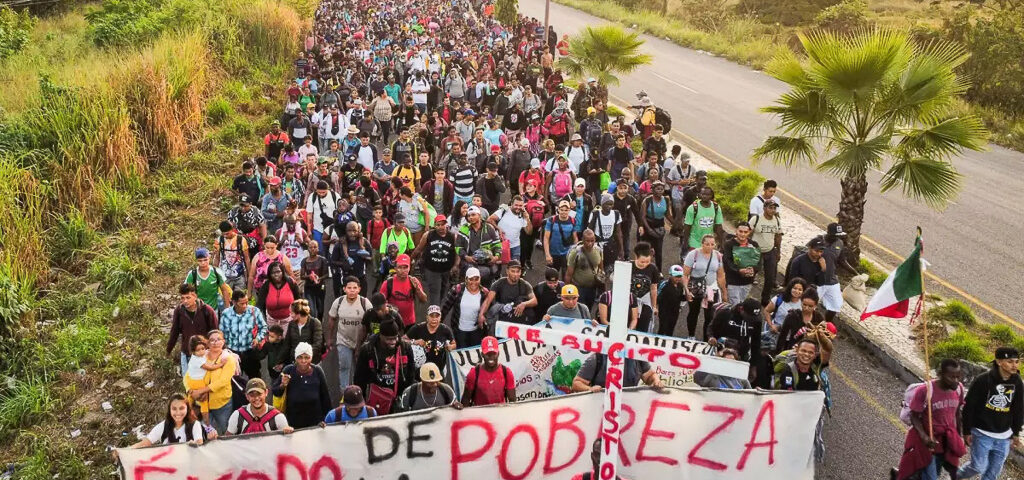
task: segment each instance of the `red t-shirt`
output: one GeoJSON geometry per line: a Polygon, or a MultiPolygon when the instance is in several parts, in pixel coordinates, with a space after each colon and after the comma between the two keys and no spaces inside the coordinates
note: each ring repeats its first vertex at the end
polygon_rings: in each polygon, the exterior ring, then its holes
{"type": "MultiPolygon", "coordinates": [[[[945,390],[940,387],[937,380],[933,380],[931,390],[932,422],[936,438],[942,432],[949,428],[956,429],[956,413],[965,401],[959,395],[958,389],[950,390],[945,390]]],[[[910,404],[911,412],[926,412],[926,404],[927,388],[918,388],[910,404]]]]}
{"type": "Polygon", "coordinates": [[[404,325],[409,326],[416,323],[415,310],[415,296],[412,281],[419,281],[408,275],[405,280],[400,280],[396,275],[382,283],[380,293],[384,295],[389,303],[395,305],[398,309],[404,325]],[[390,296],[388,286],[390,283],[392,285],[390,296]]]}
{"type": "Polygon", "coordinates": [[[383,218],[379,221],[371,219],[371,220],[367,222],[367,231],[370,243],[374,250],[378,251],[380,247],[381,238],[384,231],[391,226],[389,221],[383,218]]]}
{"type": "Polygon", "coordinates": [[[505,389],[514,389],[515,385],[514,377],[510,369],[502,365],[493,372],[488,371],[482,365],[471,369],[466,379],[466,388],[473,391],[473,402],[474,406],[506,403],[505,389]],[[477,374],[480,377],[478,381],[477,374]]]}

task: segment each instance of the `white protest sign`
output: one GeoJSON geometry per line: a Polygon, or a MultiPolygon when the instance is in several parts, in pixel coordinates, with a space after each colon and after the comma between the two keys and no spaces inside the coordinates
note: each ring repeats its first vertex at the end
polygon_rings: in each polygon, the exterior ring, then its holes
{"type": "MultiPolygon", "coordinates": [[[[447,408],[380,417],[356,423],[301,430],[290,435],[270,434],[224,438],[196,448],[182,444],[141,449],[118,449],[123,479],[140,480],[370,480],[425,479],[478,480],[562,480],[592,469],[590,450],[600,426],[603,394],[580,394],[506,405],[470,408],[459,411],[447,408]]],[[[621,476],[636,479],[741,480],[811,480],[813,476],[813,437],[817,417],[806,413],[821,411],[822,392],[766,393],[670,389],[667,394],[645,390],[623,392],[621,442],[618,453],[621,476]]]]}

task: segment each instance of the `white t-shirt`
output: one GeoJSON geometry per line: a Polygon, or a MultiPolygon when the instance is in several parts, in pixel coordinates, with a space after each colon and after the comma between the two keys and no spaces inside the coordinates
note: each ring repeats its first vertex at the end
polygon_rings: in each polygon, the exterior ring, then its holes
{"type": "MultiPolygon", "coordinates": [[[[169,444],[169,441],[161,438],[163,434],[165,421],[162,421],[154,426],[152,430],[145,437],[154,445],[169,444]]],[[[192,424],[192,437],[193,441],[198,440],[202,440],[202,425],[199,421],[192,424]]],[[[178,443],[182,443],[186,442],[185,427],[185,423],[179,428],[174,430],[173,435],[178,439],[178,443]]]]}
{"type": "Polygon", "coordinates": [[[321,212],[330,218],[334,217],[338,197],[329,192],[322,199],[315,191],[307,197],[306,210],[312,221],[312,229],[321,232],[325,231],[321,216],[321,212]]]}
{"type": "Polygon", "coordinates": [[[510,248],[515,248],[521,246],[520,237],[522,229],[526,226],[527,220],[521,216],[516,216],[509,208],[499,210],[494,214],[500,218],[497,223],[498,227],[508,240],[510,248]]]}
{"type": "Polygon", "coordinates": [[[298,148],[299,158],[304,159],[306,158],[308,154],[313,153],[311,154],[317,155],[318,151],[317,147],[312,144],[308,146],[304,144],[298,148]]]}
{"type": "MultiPolygon", "coordinates": [[[[680,165],[677,169],[675,165],[671,167],[667,166],[665,168],[667,173],[665,178],[670,181],[677,181],[695,177],[695,171],[692,165],[688,164],[684,167],[680,165]]],[[[676,185],[672,185],[671,194],[673,200],[682,201],[685,186],[676,185]]]]}
{"type": "Polygon", "coordinates": [[[369,145],[358,147],[356,152],[357,156],[357,162],[362,166],[368,170],[372,171],[374,167],[374,158],[373,151],[369,145]]]}
{"type": "MultiPolygon", "coordinates": [[[[751,200],[749,206],[749,213],[755,215],[763,215],[764,209],[764,202],[765,200],[762,195],[755,195],[751,200]]],[[[781,211],[781,203],[777,196],[773,196],[771,199],[778,205],[777,211],[781,211]]]]}
{"type": "Polygon", "coordinates": [[[469,332],[475,331],[478,316],[480,312],[481,302],[481,290],[474,294],[466,290],[463,293],[460,305],[460,314],[458,326],[460,331],[469,332]]]}
{"type": "Polygon", "coordinates": [[[603,214],[601,209],[596,209],[591,214],[590,220],[587,224],[588,226],[593,225],[599,242],[605,242],[609,241],[613,238],[615,226],[622,222],[622,216],[617,210],[610,210],[608,214],[603,214]]]}

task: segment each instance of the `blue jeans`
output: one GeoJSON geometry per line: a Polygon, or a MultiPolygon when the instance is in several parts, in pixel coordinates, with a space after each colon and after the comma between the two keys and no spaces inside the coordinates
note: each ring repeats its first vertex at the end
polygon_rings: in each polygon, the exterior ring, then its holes
{"type": "Polygon", "coordinates": [[[317,242],[320,250],[320,252],[327,252],[323,243],[323,232],[316,230],[312,230],[312,236],[313,240],[317,242]]]}
{"type": "Polygon", "coordinates": [[[223,435],[227,428],[230,417],[234,410],[231,400],[227,402],[225,405],[217,409],[211,409],[207,420],[217,431],[219,435],[223,435]]]}
{"type": "Polygon", "coordinates": [[[932,454],[932,460],[929,464],[921,473],[920,480],[937,480],[938,476],[941,471],[941,467],[943,460],[943,455],[936,455],[932,454]]]}
{"type": "Polygon", "coordinates": [[[182,377],[184,377],[188,367],[188,363],[190,358],[191,357],[183,352],[180,355],[180,363],[181,373],[182,377]]]}
{"type": "Polygon", "coordinates": [[[996,439],[985,435],[977,429],[971,429],[972,442],[970,448],[970,457],[967,463],[959,469],[957,477],[961,479],[967,479],[981,474],[981,480],[995,480],[999,477],[1010,449],[1012,438],[1002,439],[996,439]]]}
{"type": "Polygon", "coordinates": [[[510,259],[514,260],[518,260],[520,261],[522,247],[521,248],[521,245],[514,247],[510,247],[510,259]]]}
{"type": "Polygon", "coordinates": [[[453,194],[453,206],[460,201],[460,200],[465,202],[470,205],[472,205],[472,195],[468,196],[461,196],[457,194],[453,194]]]}
{"type": "Polygon", "coordinates": [[[352,375],[354,364],[353,356],[354,350],[341,344],[337,344],[336,347],[337,351],[336,352],[338,359],[339,388],[343,392],[346,387],[351,384],[352,375]]]}

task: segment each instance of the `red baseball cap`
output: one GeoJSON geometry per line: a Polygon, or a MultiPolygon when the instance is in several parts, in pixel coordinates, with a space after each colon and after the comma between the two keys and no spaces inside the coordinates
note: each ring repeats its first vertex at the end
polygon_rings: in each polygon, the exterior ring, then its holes
{"type": "Polygon", "coordinates": [[[411,264],[411,259],[409,255],[405,254],[402,254],[397,257],[396,262],[397,266],[410,266],[411,264]]]}
{"type": "Polygon", "coordinates": [[[500,145],[491,145],[491,151],[493,152],[497,152],[501,150],[501,149],[500,145]]]}
{"type": "Polygon", "coordinates": [[[488,336],[483,338],[481,344],[481,349],[483,354],[493,353],[497,353],[499,349],[499,344],[498,339],[493,336],[488,336]]]}
{"type": "Polygon", "coordinates": [[[436,223],[443,222],[447,222],[447,220],[446,216],[442,214],[439,214],[435,217],[434,222],[436,223]]]}

